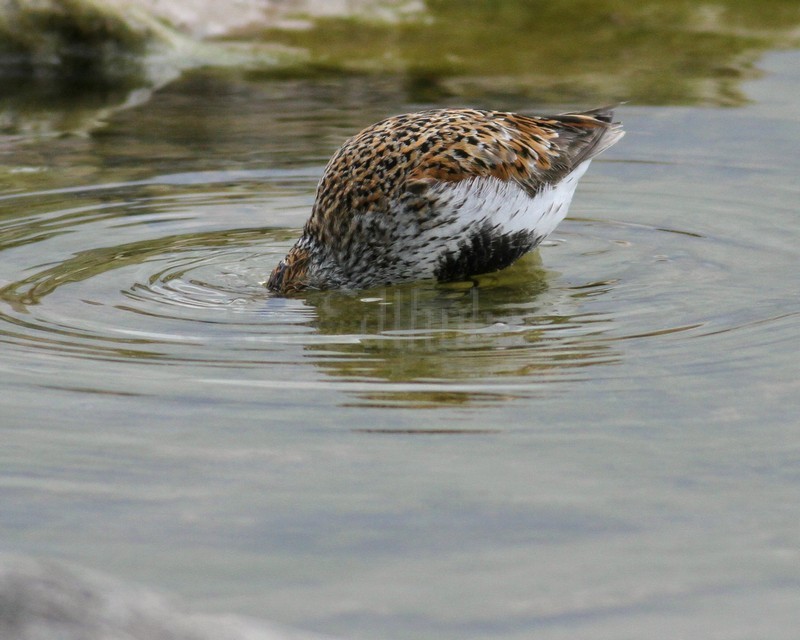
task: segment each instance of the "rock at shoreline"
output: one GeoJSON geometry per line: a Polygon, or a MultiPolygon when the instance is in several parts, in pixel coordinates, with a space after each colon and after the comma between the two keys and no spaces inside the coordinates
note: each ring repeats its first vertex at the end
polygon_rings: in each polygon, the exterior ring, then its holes
{"type": "Polygon", "coordinates": [[[320,636],[233,615],[212,615],[190,612],[172,600],[142,587],[128,585],[105,575],[52,561],[25,557],[0,555],[0,637],[4,640],[112,640],[124,638],[130,640],[325,640],[320,636]]]}

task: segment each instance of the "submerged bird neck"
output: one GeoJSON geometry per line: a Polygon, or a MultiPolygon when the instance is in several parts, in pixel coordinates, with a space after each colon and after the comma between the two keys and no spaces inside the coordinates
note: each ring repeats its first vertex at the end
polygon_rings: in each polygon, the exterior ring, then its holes
{"type": "Polygon", "coordinates": [[[310,247],[303,236],[290,250],[284,259],[280,261],[271,274],[267,283],[269,289],[282,294],[290,293],[302,290],[309,287],[310,268],[312,261],[313,254],[310,247]]]}

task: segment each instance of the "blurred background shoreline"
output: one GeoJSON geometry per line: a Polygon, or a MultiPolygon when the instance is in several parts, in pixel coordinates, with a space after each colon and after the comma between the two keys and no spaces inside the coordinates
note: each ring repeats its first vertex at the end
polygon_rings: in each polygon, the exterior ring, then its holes
{"type": "Polygon", "coordinates": [[[625,101],[635,104],[740,105],[745,101],[739,84],[757,73],[757,61],[766,51],[797,46],[800,41],[800,6],[792,1],[690,3],[674,0],[627,3],[612,0],[542,3],[531,2],[367,0],[310,1],[242,0],[224,4],[195,0],[6,0],[0,4],[0,73],[5,89],[0,100],[0,133],[49,133],[89,132],[110,113],[148,101],[153,92],[195,69],[265,78],[327,78],[358,75],[393,82],[414,101],[472,103],[516,95],[536,104],[569,102],[580,105],[625,101]]]}

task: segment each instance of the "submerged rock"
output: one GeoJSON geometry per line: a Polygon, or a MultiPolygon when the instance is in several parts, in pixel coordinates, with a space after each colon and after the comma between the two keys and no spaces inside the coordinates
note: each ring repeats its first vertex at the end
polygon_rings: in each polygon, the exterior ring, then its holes
{"type": "MultiPolygon", "coordinates": [[[[230,50],[232,46],[219,44],[210,51],[197,44],[208,39],[229,36],[234,33],[302,23],[302,19],[359,15],[390,21],[396,13],[406,14],[421,9],[422,3],[405,1],[349,0],[229,0],[223,3],[204,0],[32,0],[0,0],[0,73],[36,76],[56,75],[87,83],[133,81],[143,76],[160,75],[157,68],[167,66],[222,65],[241,62],[242,48],[238,49],[233,61],[220,50],[230,50]]],[[[259,61],[266,52],[266,63],[273,62],[269,54],[275,52],[264,44],[250,41],[247,50],[247,59],[259,61]]]]}
{"type": "Polygon", "coordinates": [[[4,640],[181,640],[325,640],[322,636],[306,633],[236,616],[199,614],[186,611],[174,601],[144,588],[128,585],[104,575],[55,562],[15,556],[7,557],[0,556],[0,637],[4,640]]]}
{"type": "Polygon", "coordinates": [[[179,0],[168,2],[157,0],[0,0],[0,75],[4,88],[0,101],[0,133],[33,133],[37,135],[84,134],[94,129],[113,112],[147,102],[153,91],[178,78],[185,70],[200,66],[231,67],[268,67],[290,64],[303,59],[303,54],[286,46],[265,43],[213,42],[205,40],[266,17],[263,10],[268,0],[236,0],[226,3],[216,3],[205,0],[179,0]],[[71,126],[64,126],[60,111],[70,111],[71,126]]]}
{"type": "Polygon", "coordinates": [[[156,46],[167,48],[175,44],[178,34],[132,3],[122,0],[102,2],[91,0],[4,0],[0,5],[0,69],[8,75],[41,77],[54,76],[67,77],[84,83],[135,80],[144,72],[139,60],[141,55],[156,46]]]}

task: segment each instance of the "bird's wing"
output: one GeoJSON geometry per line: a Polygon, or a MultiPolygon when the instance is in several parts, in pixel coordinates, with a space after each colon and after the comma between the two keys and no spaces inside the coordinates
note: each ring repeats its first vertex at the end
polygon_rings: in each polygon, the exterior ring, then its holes
{"type": "Polygon", "coordinates": [[[623,134],[620,125],[612,122],[613,112],[609,109],[597,109],[589,112],[569,113],[547,117],[534,117],[502,112],[485,112],[468,110],[445,112],[444,121],[435,123],[434,142],[426,147],[424,141],[410,146],[409,151],[420,150],[407,176],[406,185],[408,191],[420,193],[437,182],[457,182],[465,179],[486,178],[490,177],[506,181],[513,180],[533,196],[544,186],[557,183],[582,163],[613,145],[623,134]]]}

